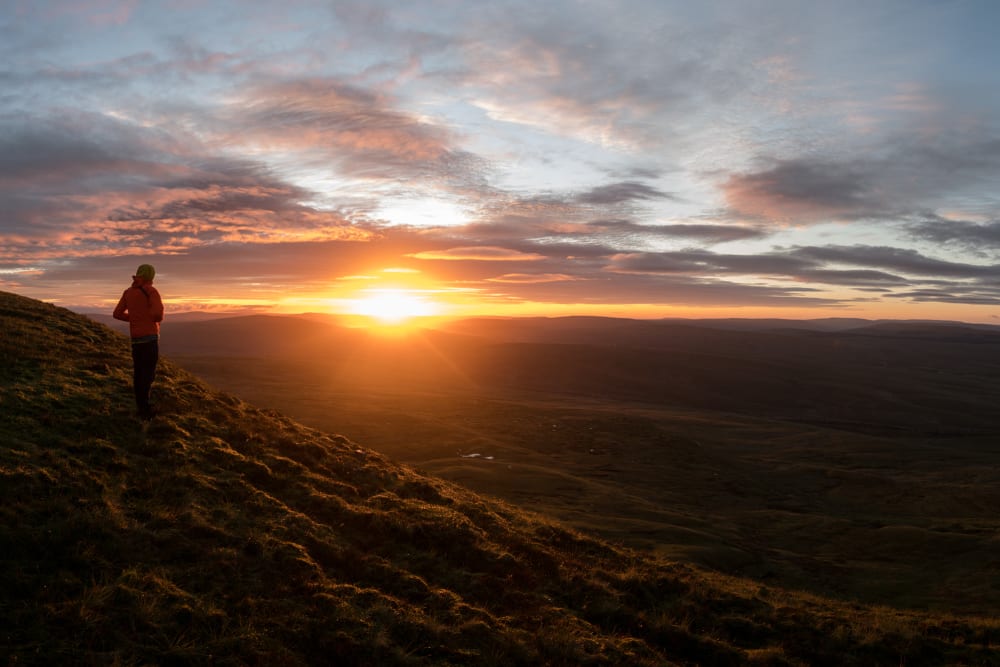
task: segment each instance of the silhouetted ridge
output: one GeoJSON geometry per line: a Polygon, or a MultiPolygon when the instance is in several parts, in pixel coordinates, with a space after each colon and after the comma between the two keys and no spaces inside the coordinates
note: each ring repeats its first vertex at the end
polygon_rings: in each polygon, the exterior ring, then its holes
{"type": "Polygon", "coordinates": [[[132,416],[128,340],[83,316],[11,294],[0,293],[0,591],[0,657],[16,665],[87,664],[362,665],[467,664],[501,665],[826,664],[986,664],[999,659],[996,621],[936,617],[837,603],[703,572],[612,546],[396,464],[342,437],[321,433],[213,390],[165,359],[153,392],[159,415],[146,430],[132,416]]]}

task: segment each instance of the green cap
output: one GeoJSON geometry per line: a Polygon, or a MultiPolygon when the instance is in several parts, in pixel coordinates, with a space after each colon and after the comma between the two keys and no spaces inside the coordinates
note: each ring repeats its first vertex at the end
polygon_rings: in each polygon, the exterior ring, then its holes
{"type": "Polygon", "coordinates": [[[138,267],[135,276],[151,282],[154,278],[155,274],[155,270],[153,266],[149,264],[143,264],[138,267]]]}

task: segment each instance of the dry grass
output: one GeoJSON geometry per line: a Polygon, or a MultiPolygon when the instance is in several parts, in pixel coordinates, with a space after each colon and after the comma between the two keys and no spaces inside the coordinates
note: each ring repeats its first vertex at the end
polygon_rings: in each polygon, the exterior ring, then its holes
{"type": "Polygon", "coordinates": [[[386,664],[568,665],[759,664],[775,665],[996,664],[998,622],[849,605],[719,575],[615,546],[399,465],[340,436],[318,432],[220,393],[166,361],[153,394],[162,414],[147,429],[131,417],[127,342],[106,328],[63,310],[0,292],[0,620],[0,658],[13,665],[89,664],[98,665],[183,664],[227,665],[386,664]]]}

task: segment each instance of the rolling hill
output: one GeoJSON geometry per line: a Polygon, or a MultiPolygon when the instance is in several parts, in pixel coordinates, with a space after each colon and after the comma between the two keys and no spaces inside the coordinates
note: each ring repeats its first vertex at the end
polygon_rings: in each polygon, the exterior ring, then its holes
{"type": "Polygon", "coordinates": [[[0,643],[0,658],[13,665],[89,664],[264,665],[382,664],[571,665],[760,664],[765,665],[994,664],[1000,660],[1000,623],[994,619],[904,610],[842,602],[712,572],[604,542],[542,517],[400,465],[342,436],[307,428],[275,412],[261,410],[212,388],[165,359],[153,393],[161,414],[146,428],[132,417],[128,341],[106,327],[69,311],[0,292],[0,643]]]}
{"type": "Polygon", "coordinates": [[[838,331],[812,329],[765,321],[739,329],[732,323],[685,323],[586,317],[464,320],[402,340],[386,341],[312,316],[253,316],[172,323],[161,345],[173,357],[270,359],[304,364],[331,378],[356,386],[406,387],[425,391],[528,392],[709,410],[808,423],[873,434],[901,432],[933,436],[1000,434],[1000,382],[1000,329],[941,323],[878,322],[838,331]]]}

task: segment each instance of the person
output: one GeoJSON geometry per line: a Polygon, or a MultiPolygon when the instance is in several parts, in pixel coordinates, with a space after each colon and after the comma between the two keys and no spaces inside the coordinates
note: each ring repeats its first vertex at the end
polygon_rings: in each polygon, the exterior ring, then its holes
{"type": "Polygon", "coordinates": [[[138,416],[142,421],[148,421],[154,416],[150,403],[150,392],[155,376],[159,353],[159,338],[160,324],[164,316],[164,307],[159,292],[152,284],[155,274],[155,268],[149,264],[142,264],[137,269],[131,286],[124,291],[113,313],[113,317],[118,320],[129,322],[133,363],[133,384],[138,416]]]}

